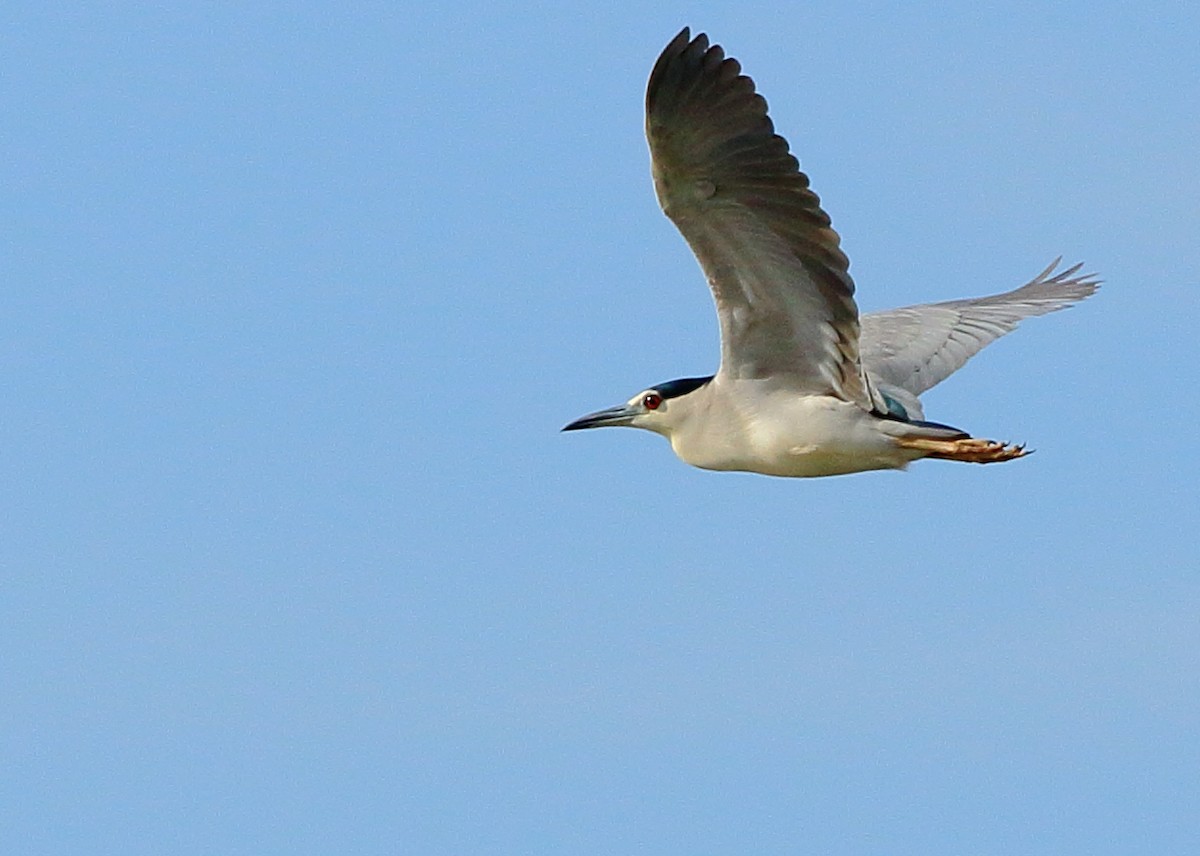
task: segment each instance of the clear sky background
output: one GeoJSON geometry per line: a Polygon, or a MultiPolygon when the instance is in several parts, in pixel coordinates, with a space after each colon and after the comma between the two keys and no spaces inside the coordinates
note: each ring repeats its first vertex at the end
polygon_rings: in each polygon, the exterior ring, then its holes
{"type": "Polygon", "coordinates": [[[1200,852],[1200,449],[1197,383],[1200,268],[1200,18],[1188,3],[867,4],[697,3],[513,4],[20,4],[3,12],[0,298],[0,851],[9,854],[1179,854],[1200,852]],[[908,471],[805,481],[689,470],[652,434],[615,430],[559,435],[563,423],[661,380],[715,371],[718,332],[696,262],[654,201],[642,128],[643,85],[656,55],[684,24],[711,33],[755,78],[843,236],[864,310],[1011,289],[1061,254],[1106,279],[1097,297],[1006,337],[925,399],[929,418],[1038,448],[1032,459],[989,467],[922,461],[908,471]]]}

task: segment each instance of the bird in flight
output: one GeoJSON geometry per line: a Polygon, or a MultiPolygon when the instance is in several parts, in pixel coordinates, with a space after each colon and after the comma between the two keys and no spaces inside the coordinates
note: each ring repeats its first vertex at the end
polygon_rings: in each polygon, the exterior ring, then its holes
{"type": "Polygon", "coordinates": [[[1100,282],[1092,275],[1079,275],[1080,264],[1057,272],[1058,259],[1026,285],[998,295],[913,306],[859,316],[847,259],[839,247],[840,239],[785,139],[774,131],[765,100],[737,62],[701,33],[693,39],[686,27],[664,49],[650,75],[646,96],[646,123],[655,189],[661,207],[686,239],[705,273],[715,301],[721,332],[721,361],[716,375],[673,380],[641,390],[625,403],[574,420],[563,431],[610,426],[636,427],[666,436],[679,459],[699,468],[793,477],[827,476],[879,469],[901,469],[921,457],[988,464],[1028,455],[1024,446],[981,439],[955,427],[925,420],[918,396],[963,366],[970,357],[1027,318],[1062,309],[1092,294],[1100,282]]]}

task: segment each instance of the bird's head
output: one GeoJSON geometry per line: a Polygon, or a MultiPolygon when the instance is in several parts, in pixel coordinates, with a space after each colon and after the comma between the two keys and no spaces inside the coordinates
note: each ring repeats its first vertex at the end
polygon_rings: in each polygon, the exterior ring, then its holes
{"type": "Polygon", "coordinates": [[[632,427],[646,429],[669,437],[688,415],[696,398],[692,396],[712,380],[712,376],[672,380],[643,390],[623,404],[586,415],[565,426],[562,430],[569,431],[603,427],[632,427]]]}

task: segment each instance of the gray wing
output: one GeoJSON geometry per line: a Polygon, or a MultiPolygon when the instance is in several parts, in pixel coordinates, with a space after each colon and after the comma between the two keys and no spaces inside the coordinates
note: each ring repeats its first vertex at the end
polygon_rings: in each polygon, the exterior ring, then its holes
{"type": "Polygon", "coordinates": [[[701,34],[691,41],[686,27],[662,52],[648,81],[646,125],[656,192],[662,208],[687,240],[706,274],[715,299],[722,335],[721,372],[739,377],[777,377],[804,391],[831,393],[870,409],[870,402],[858,358],[859,325],[847,259],[839,248],[839,238],[784,139],[774,132],[765,101],[737,63],[701,34]]]}
{"type": "Polygon", "coordinates": [[[1091,295],[1101,282],[1092,274],[1077,275],[1079,264],[1057,273],[1052,273],[1062,259],[1057,259],[1029,283],[1012,291],[986,297],[907,307],[863,316],[860,345],[862,362],[871,380],[918,395],[945,379],[985,346],[1015,329],[1022,319],[1059,310],[1091,295]]]}

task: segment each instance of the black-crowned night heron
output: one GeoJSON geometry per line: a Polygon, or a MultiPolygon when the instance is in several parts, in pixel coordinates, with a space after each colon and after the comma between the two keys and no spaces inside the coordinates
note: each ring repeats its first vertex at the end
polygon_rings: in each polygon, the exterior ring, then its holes
{"type": "Polygon", "coordinates": [[[565,426],[564,431],[615,425],[643,428],[667,437],[679,458],[696,467],[798,477],[823,476],[902,467],[923,457],[982,463],[1011,460],[1026,455],[1025,447],[976,438],[957,428],[924,420],[918,396],[953,373],[987,344],[1013,330],[1022,319],[1061,309],[1093,293],[1099,280],[1078,273],[1079,265],[1055,273],[1058,260],[1022,288],[992,296],[907,307],[859,317],[846,256],[839,250],[839,238],[783,137],[775,134],[765,101],[737,63],[702,34],[692,40],[686,27],[662,52],[648,80],[646,126],[657,198],[695,253],[712,288],[721,329],[721,362],[716,375],[669,381],[641,391],[624,404],[585,416],[565,426]]]}

